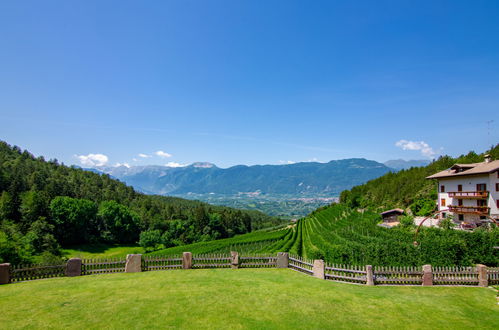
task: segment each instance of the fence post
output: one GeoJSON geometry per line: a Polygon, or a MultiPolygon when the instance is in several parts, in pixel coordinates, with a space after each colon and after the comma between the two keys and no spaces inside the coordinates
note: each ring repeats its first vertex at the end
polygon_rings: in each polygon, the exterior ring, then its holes
{"type": "Polygon", "coordinates": [[[367,265],[365,266],[366,276],[366,285],[371,286],[375,285],[374,281],[374,277],[372,265],[367,265]]]}
{"type": "Polygon", "coordinates": [[[128,254],[126,258],[125,271],[127,273],[141,272],[142,270],[142,255],[140,254],[128,254]]]}
{"type": "Polygon", "coordinates": [[[4,263],[0,264],[0,284],[8,284],[10,281],[10,263],[4,263]]]}
{"type": "Polygon", "coordinates": [[[313,276],[321,279],[325,279],[325,266],[324,261],[320,259],[315,259],[313,265],[313,276]]]}
{"type": "Polygon", "coordinates": [[[433,284],[433,279],[432,266],[430,265],[423,265],[423,274],[422,285],[425,286],[432,286],[433,284]]]}
{"type": "Polygon", "coordinates": [[[276,267],[279,268],[288,268],[289,264],[289,254],[286,252],[278,252],[277,256],[276,267]]]}
{"type": "Polygon", "coordinates": [[[487,268],[485,265],[479,264],[477,266],[476,264],[478,275],[478,285],[481,287],[488,287],[488,279],[487,268]]]}
{"type": "Polygon", "coordinates": [[[67,261],[65,275],[69,277],[80,276],[81,276],[82,270],[82,259],[78,258],[72,258],[67,261]]]}
{"type": "Polygon", "coordinates": [[[231,268],[234,269],[238,269],[239,267],[239,257],[238,252],[232,251],[231,251],[231,268]]]}
{"type": "Polygon", "coordinates": [[[192,267],[192,253],[190,252],[183,252],[182,264],[182,268],[185,269],[191,269],[192,267]]]}

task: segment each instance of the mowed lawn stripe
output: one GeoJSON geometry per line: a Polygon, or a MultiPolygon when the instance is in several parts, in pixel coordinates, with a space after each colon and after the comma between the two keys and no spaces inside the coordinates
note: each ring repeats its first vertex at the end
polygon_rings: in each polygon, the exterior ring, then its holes
{"type": "Polygon", "coordinates": [[[370,287],[338,283],[316,279],[287,269],[217,269],[213,270],[182,270],[85,276],[73,278],[55,278],[0,286],[0,323],[2,328],[146,328],[169,327],[196,328],[334,328],[462,329],[466,328],[497,329],[499,325],[499,310],[494,291],[486,288],[455,287],[370,287]]]}

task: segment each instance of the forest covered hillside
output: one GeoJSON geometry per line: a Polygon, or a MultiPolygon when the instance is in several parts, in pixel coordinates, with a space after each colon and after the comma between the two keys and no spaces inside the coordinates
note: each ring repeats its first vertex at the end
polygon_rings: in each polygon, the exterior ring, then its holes
{"type": "Polygon", "coordinates": [[[59,255],[61,246],[98,243],[135,244],[141,239],[147,240],[149,235],[160,236],[163,246],[173,246],[221,238],[225,238],[257,229],[278,225],[283,221],[256,211],[248,211],[219,206],[214,206],[200,202],[171,197],[145,195],[137,192],[131,187],[106,175],[65,166],[54,160],[47,161],[42,157],[36,158],[27,151],[0,141],[0,262],[7,261],[15,263],[32,261],[34,256],[44,255],[48,258],[59,255]]]}
{"type": "Polygon", "coordinates": [[[426,179],[427,176],[449,168],[456,163],[467,163],[484,162],[484,154],[490,154],[493,159],[499,159],[499,144],[498,144],[480,155],[473,151],[455,158],[448,156],[443,156],[424,167],[415,167],[397,172],[390,172],[378,178],[361,185],[353,187],[352,189],[343,191],[340,196],[340,202],[354,208],[368,208],[378,210],[384,210],[397,207],[405,209],[409,208],[416,215],[428,215],[436,208],[437,190],[435,181],[426,179]]]}

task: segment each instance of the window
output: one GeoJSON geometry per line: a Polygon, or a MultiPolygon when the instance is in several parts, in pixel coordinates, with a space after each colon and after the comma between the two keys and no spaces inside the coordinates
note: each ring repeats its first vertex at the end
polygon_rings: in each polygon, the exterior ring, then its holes
{"type": "Polygon", "coordinates": [[[496,203],[496,207],[499,208],[499,200],[497,200],[496,203]]]}
{"type": "Polygon", "coordinates": [[[499,183],[496,183],[496,191],[499,191],[499,183]]]}
{"type": "Polygon", "coordinates": [[[458,192],[462,192],[462,186],[460,183],[458,186],[458,192]]]}
{"type": "Polygon", "coordinates": [[[459,214],[458,216],[458,220],[463,221],[464,219],[464,215],[463,214],[459,214]]]}
{"type": "Polygon", "coordinates": [[[443,198],[441,200],[441,206],[444,207],[446,206],[446,200],[447,199],[443,198]]]}
{"type": "Polygon", "coordinates": [[[442,214],[442,218],[446,218],[447,215],[444,211],[442,214]]]}
{"type": "Polygon", "coordinates": [[[445,192],[445,186],[443,185],[441,185],[440,190],[441,193],[445,192]]]}
{"type": "Polygon", "coordinates": [[[487,205],[487,201],[485,200],[477,200],[477,206],[485,206],[487,205]]]}
{"type": "Polygon", "coordinates": [[[488,217],[484,216],[480,216],[481,221],[482,220],[484,220],[488,217]]]}
{"type": "Polygon", "coordinates": [[[476,190],[479,191],[485,191],[487,190],[486,185],[487,184],[483,183],[481,184],[477,184],[476,186],[476,190]]]}
{"type": "Polygon", "coordinates": [[[462,199],[458,199],[458,206],[463,206],[463,200],[462,199]]]}

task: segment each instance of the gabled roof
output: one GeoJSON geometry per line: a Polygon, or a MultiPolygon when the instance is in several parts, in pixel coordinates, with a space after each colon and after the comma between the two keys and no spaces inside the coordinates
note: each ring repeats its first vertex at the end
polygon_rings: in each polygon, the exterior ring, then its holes
{"type": "Polygon", "coordinates": [[[399,208],[395,208],[397,209],[393,209],[385,211],[379,214],[384,215],[386,215],[392,213],[396,213],[403,214],[404,212],[405,211],[399,208]]]}
{"type": "Polygon", "coordinates": [[[450,168],[427,177],[427,179],[436,179],[450,177],[455,177],[472,175],[487,174],[491,173],[495,171],[499,170],[499,159],[494,161],[487,162],[468,164],[455,164],[450,168]]]}

